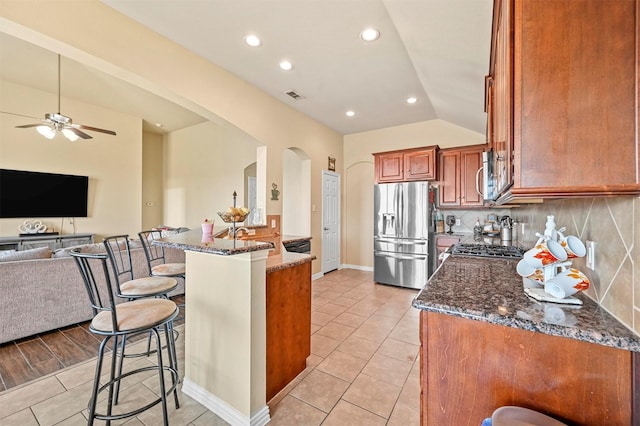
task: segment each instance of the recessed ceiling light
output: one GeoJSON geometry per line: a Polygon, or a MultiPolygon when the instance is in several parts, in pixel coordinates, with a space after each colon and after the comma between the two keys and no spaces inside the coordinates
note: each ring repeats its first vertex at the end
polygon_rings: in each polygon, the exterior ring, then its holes
{"type": "Polygon", "coordinates": [[[282,60],[279,65],[282,70],[288,71],[293,69],[293,64],[290,62],[286,60],[282,60]]]}
{"type": "Polygon", "coordinates": [[[374,41],[378,39],[380,35],[379,31],[373,28],[368,28],[364,30],[363,30],[360,35],[361,39],[365,41],[374,41]]]}
{"type": "Polygon", "coordinates": [[[161,123],[155,123],[155,126],[161,128],[163,127],[163,124],[161,123]]]}
{"type": "Polygon", "coordinates": [[[351,117],[355,116],[355,112],[352,110],[350,110],[345,113],[346,116],[351,117]]]}
{"type": "Polygon", "coordinates": [[[409,104],[414,104],[419,100],[415,97],[410,97],[408,98],[407,98],[406,102],[409,104]]]}
{"type": "Polygon", "coordinates": [[[244,36],[244,42],[248,45],[252,47],[257,47],[261,46],[262,42],[260,38],[258,36],[251,34],[244,36]]]}

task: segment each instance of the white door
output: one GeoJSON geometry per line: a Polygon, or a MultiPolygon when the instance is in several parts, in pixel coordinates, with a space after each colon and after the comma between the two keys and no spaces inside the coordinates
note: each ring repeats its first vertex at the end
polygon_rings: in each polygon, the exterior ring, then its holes
{"type": "Polygon", "coordinates": [[[326,273],[338,269],[340,261],[340,175],[329,171],[323,171],[322,180],[322,221],[323,225],[322,240],[322,273],[326,273]]]}

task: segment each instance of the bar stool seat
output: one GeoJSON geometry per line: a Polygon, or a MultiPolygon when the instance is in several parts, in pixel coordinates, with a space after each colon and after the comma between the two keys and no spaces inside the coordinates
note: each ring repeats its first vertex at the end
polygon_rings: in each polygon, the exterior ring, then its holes
{"type": "Polygon", "coordinates": [[[158,276],[173,277],[185,279],[186,273],[185,263],[168,263],[165,256],[164,247],[152,244],[153,240],[162,238],[162,230],[153,229],[139,232],[138,235],[146,256],[150,276],[158,276]]]}
{"type": "Polygon", "coordinates": [[[166,263],[153,266],[150,273],[154,276],[177,276],[184,277],[185,273],[185,263],[166,263]]]}
{"type": "Polygon", "coordinates": [[[120,284],[120,296],[125,298],[132,299],[144,297],[165,295],[177,287],[177,281],[175,278],[167,277],[145,277],[141,278],[125,281],[120,284]]]}
{"type": "MultiPolygon", "coordinates": [[[[176,304],[170,300],[164,299],[141,299],[123,303],[116,305],[116,313],[118,320],[117,324],[119,333],[131,333],[135,330],[139,330],[157,326],[168,320],[176,311],[176,304]]],[[[90,330],[95,333],[106,334],[113,333],[113,325],[111,312],[106,311],[102,311],[93,318],[90,324],[90,330]]]]}

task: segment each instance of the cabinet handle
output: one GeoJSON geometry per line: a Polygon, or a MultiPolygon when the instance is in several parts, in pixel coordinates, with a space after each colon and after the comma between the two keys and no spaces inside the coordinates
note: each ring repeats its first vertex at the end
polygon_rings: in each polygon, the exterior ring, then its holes
{"type": "Polygon", "coordinates": [[[484,167],[485,166],[483,166],[479,168],[476,174],[476,178],[475,182],[476,190],[477,193],[484,198],[484,194],[480,191],[479,184],[480,173],[483,171],[484,167]]]}

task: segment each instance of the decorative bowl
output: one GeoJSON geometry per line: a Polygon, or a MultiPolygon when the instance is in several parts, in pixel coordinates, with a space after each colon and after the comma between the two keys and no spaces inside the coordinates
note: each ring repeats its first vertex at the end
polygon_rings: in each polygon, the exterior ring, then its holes
{"type": "Polygon", "coordinates": [[[224,212],[216,212],[225,223],[244,222],[246,218],[250,213],[249,209],[245,208],[231,208],[224,212]]]}

